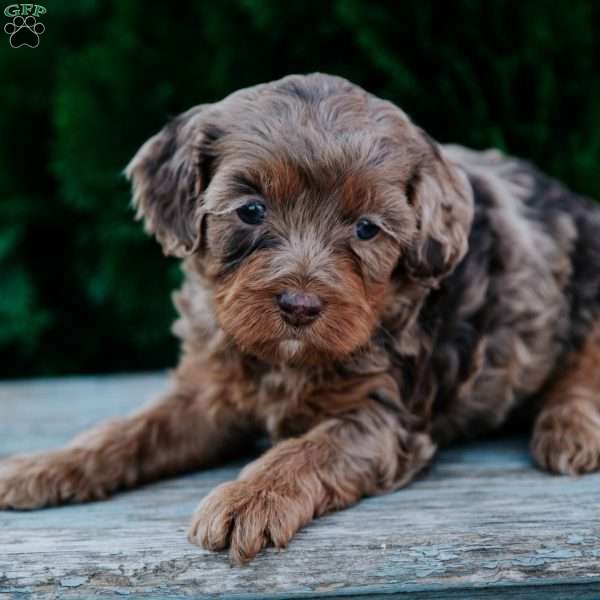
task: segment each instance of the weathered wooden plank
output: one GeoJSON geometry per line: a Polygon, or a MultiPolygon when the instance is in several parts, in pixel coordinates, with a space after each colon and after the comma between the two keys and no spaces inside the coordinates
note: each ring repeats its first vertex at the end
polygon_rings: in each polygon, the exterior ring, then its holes
{"type": "MultiPolygon", "coordinates": [[[[508,591],[514,598],[600,598],[600,474],[576,479],[550,476],[536,471],[530,464],[524,440],[505,440],[464,445],[444,451],[430,471],[408,488],[392,495],[364,500],[352,509],[319,519],[297,535],[287,551],[268,550],[245,568],[231,568],[225,556],[202,551],[184,540],[188,519],[199,500],[216,484],[236,476],[241,464],[162,482],[118,496],[106,502],[27,513],[0,512],[0,598],[116,598],[125,594],[153,598],[182,598],[216,596],[247,598],[371,597],[460,598],[497,598],[508,591]]],[[[55,446],[96,421],[132,410],[165,386],[164,375],[70,379],[0,384],[0,455],[55,446]]]]}

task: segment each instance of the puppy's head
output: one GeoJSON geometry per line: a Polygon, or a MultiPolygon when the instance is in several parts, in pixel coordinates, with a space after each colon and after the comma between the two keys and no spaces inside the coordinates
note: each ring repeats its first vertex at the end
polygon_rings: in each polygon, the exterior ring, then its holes
{"type": "Polygon", "coordinates": [[[464,175],[446,160],[437,144],[415,127],[400,109],[337,77],[318,75],[292,76],[276,82],[242,90],[213,105],[199,106],[181,115],[143,145],[126,170],[134,189],[134,202],[149,231],[157,237],[167,254],[189,257],[212,287],[219,323],[243,350],[269,361],[307,363],[341,359],[368,342],[385,307],[401,287],[399,282],[414,281],[430,286],[450,272],[465,253],[472,214],[472,197],[464,175]]]}

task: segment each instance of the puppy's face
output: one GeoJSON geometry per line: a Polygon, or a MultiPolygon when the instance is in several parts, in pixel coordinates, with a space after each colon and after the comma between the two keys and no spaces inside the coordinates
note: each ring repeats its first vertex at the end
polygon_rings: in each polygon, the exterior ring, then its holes
{"type": "Polygon", "coordinates": [[[264,159],[251,158],[240,163],[224,163],[207,196],[206,235],[207,272],[215,285],[215,302],[220,323],[242,348],[263,358],[296,362],[321,361],[326,357],[341,357],[367,342],[376,324],[390,288],[391,274],[401,253],[402,239],[396,232],[413,232],[416,225],[413,212],[407,209],[407,198],[396,189],[381,184],[372,170],[360,165],[347,165],[347,156],[330,157],[326,169],[317,153],[304,166],[286,152],[289,147],[272,143],[264,159]]]}
{"type": "Polygon", "coordinates": [[[471,198],[463,177],[444,161],[435,143],[427,139],[399,109],[338,78],[317,75],[290,78],[238,92],[216,105],[195,108],[181,116],[143,146],[128,168],[139,210],[168,253],[189,256],[213,287],[217,317],[222,327],[243,350],[268,361],[303,364],[342,359],[368,342],[386,305],[406,279],[432,282],[448,273],[464,253],[471,216],[471,198]]]}

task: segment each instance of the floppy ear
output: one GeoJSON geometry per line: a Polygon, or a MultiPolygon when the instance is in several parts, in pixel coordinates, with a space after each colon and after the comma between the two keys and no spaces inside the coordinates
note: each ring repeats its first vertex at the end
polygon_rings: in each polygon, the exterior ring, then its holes
{"type": "Polygon", "coordinates": [[[473,201],[472,190],[465,174],[444,157],[441,148],[424,133],[430,150],[415,171],[408,186],[407,194],[417,213],[418,228],[405,264],[409,274],[416,279],[428,280],[432,283],[450,274],[454,268],[467,252],[469,234],[473,217],[473,201]]]}
{"type": "Polygon", "coordinates": [[[165,254],[182,257],[192,254],[200,245],[203,213],[201,197],[207,185],[211,170],[211,164],[215,158],[212,144],[218,136],[217,130],[206,122],[207,106],[198,106],[175,118],[158,133],[145,142],[125,169],[126,176],[133,184],[133,204],[137,209],[136,218],[144,218],[146,231],[154,235],[161,245],[165,254]]]}

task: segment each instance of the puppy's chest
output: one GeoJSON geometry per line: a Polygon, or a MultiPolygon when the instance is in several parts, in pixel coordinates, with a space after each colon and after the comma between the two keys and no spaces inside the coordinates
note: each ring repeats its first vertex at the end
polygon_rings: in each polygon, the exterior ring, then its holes
{"type": "Polygon", "coordinates": [[[322,421],[360,407],[368,397],[368,390],[385,385],[378,377],[359,375],[342,376],[332,371],[320,371],[306,372],[289,368],[280,368],[265,373],[258,379],[254,408],[254,416],[274,440],[302,434],[322,421]]]}
{"type": "Polygon", "coordinates": [[[289,369],[278,369],[266,373],[258,378],[256,394],[254,401],[254,414],[259,423],[268,433],[273,440],[301,434],[315,424],[322,412],[319,407],[311,404],[309,399],[318,393],[318,386],[304,373],[289,369]]]}

